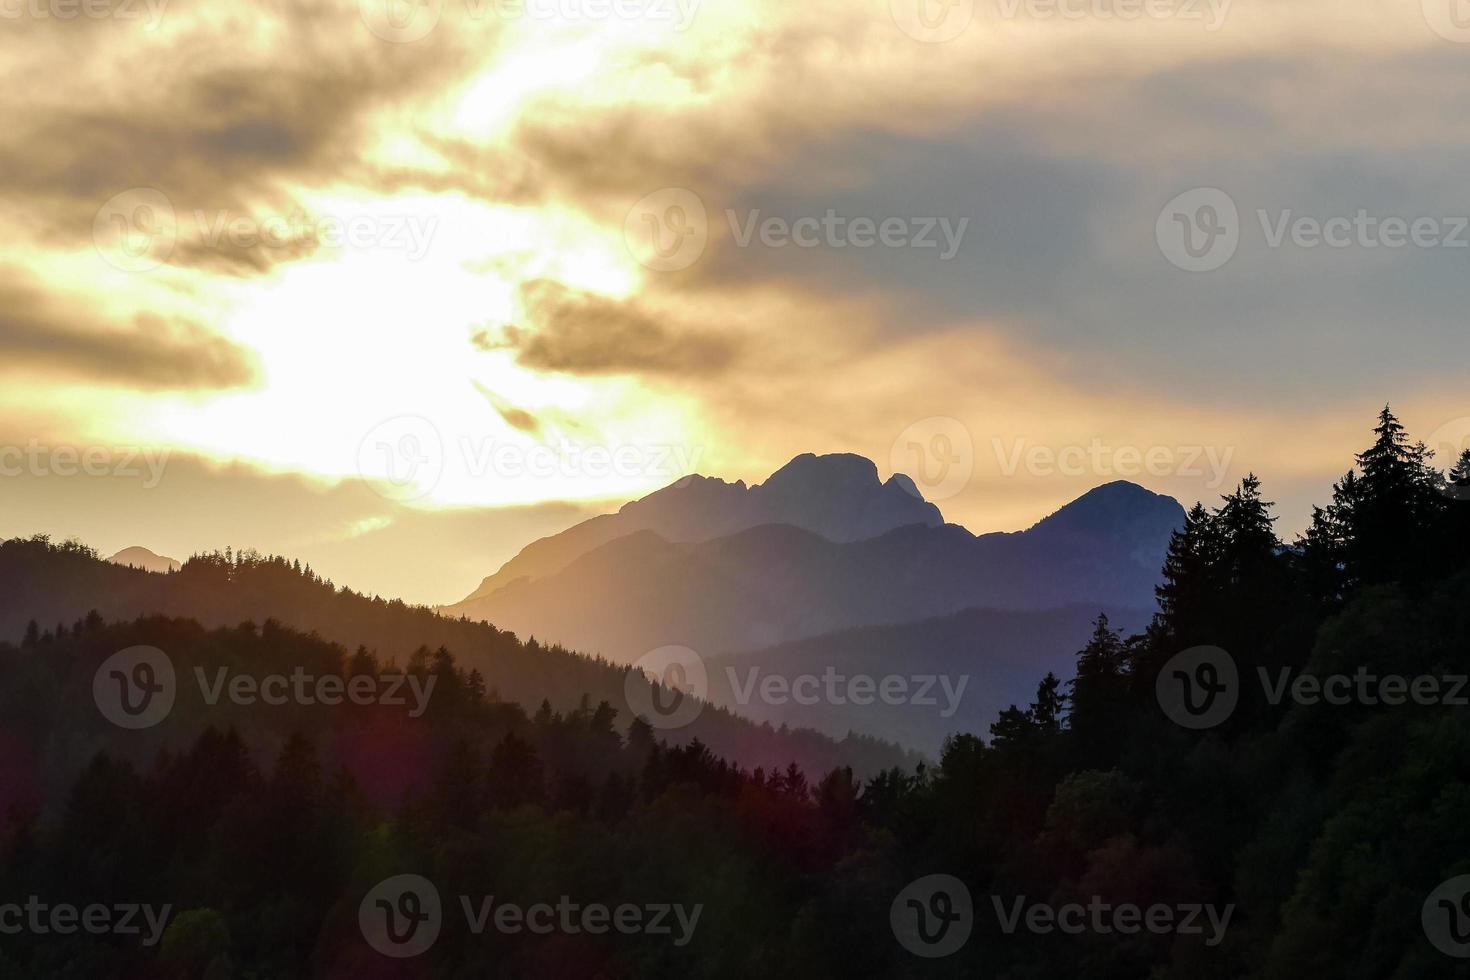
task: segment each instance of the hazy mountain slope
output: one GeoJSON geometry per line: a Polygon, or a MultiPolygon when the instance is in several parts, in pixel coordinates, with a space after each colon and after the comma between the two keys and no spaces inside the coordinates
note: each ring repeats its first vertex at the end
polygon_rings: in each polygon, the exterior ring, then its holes
{"type": "Polygon", "coordinates": [[[1178,502],[1122,481],[1094,490],[1025,532],[976,536],[955,525],[910,525],[867,540],[839,543],[790,525],[767,525],[702,543],[672,543],[649,531],[622,537],[577,558],[559,572],[534,580],[516,582],[490,595],[450,607],[449,612],[491,621],[520,634],[548,638],[628,663],[654,647],[682,643],[704,653],[748,650],[847,628],[917,621],[973,608],[1036,610],[1073,605],[1097,608],[1150,607],[1170,532],[1183,520],[1178,502]]]}
{"type": "MultiPolygon", "coordinates": [[[[751,718],[778,724],[799,722],[836,736],[856,731],[893,741],[937,757],[945,737],[957,730],[985,734],[1000,711],[1014,703],[1025,707],[1034,697],[1038,682],[1049,670],[1065,681],[1075,673],[1075,655],[1087,642],[1098,607],[1073,606],[1036,612],[1017,612],[977,609],[919,622],[844,630],[759,650],[711,658],[708,662],[710,700],[751,718]],[[904,678],[903,696],[895,685],[887,697],[877,694],[885,678],[904,678]],[[875,687],[866,691],[851,684],[856,677],[870,678],[875,687]]],[[[1148,609],[1106,609],[1113,627],[1128,632],[1143,628],[1150,616],[1148,609]]]]}
{"type": "MultiPolygon", "coordinates": [[[[300,630],[313,632],[352,651],[361,646],[402,663],[419,647],[448,648],[466,668],[479,669],[489,690],[533,710],[545,698],[560,710],[574,709],[583,694],[619,709],[618,725],[631,721],[624,689],[627,669],[559,648],[528,644],[491,626],[441,616],[426,608],[358,595],[296,569],[282,559],[251,559],[232,565],[216,555],[192,558],[177,574],[162,576],[101,561],[94,552],[76,545],[52,546],[41,540],[14,539],[0,543],[0,640],[19,641],[32,619],[44,630],[67,629],[94,609],[107,622],[156,615],[191,618],[210,628],[271,619],[300,630]]],[[[780,731],[747,722],[718,708],[708,708],[688,727],[659,733],[675,744],[699,738],[714,752],[748,767],[784,766],[793,761],[810,773],[824,773],[838,765],[869,773],[890,765],[911,765],[915,758],[893,746],[859,738],[838,743],[811,731],[780,731]]]]}
{"type": "Polygon", "coordinates": [[[106,560],[112,563],[132,567],[156,573],[165,573],[179,570],[182,564],[175,559],[159,555],[146,548],[135,546],[124,549],[106,560]]]}
{"type": "Polygon", "coordinates": [[[535,579],[558,572],[577,558],[612,540],[642,531],[650,531],[669,542],[701,542],[765,524],[788,524],[838,542],[863,540],[909,524],[936,526],[944,521],[938,508],[924,500],[910,480],[899,474],[881,483],[875,464],[860,456],[849,454],[800,455],[789,462],[761,484],[753,486],[695,475],[625,505],[616,513],[595,517],[556,535],[535,541],[481,584],[464,602],[485,596],[520,579],[535,579]]]}

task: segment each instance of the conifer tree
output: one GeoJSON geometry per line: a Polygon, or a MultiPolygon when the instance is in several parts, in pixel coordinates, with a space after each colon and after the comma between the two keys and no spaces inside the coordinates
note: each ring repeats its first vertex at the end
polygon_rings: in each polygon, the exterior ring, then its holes
{"type": "Polygon", "coordinates": [[[1031,710],[1031,718],[1037,733],[1043,736],[1054,735],[1062,729],[1064,708],[1067,698],[1061,691],[1061,683],[1054,673],[1048,672],[1039,685],[1036,698],[1031,710]]]}
{"type": "Polygon", "coordinates": [[[1271,566],[1277,556],[1280,543],[1275,534],[1273,526],[1277,518],[1270,515],[1269,510],[1275,504],[1262,498],[1259,479],[1252,473],[1246,476],[1236,490],[1222,498],[1223,503],[1216,513],[1215,523],[1220,547],[1220,568],[1227,588],[1236,588],[1252,580],[1253,576],[1271,566]]]}
{"type": "Polygon", "coordinates": [[[1387,405],[1378,417],[1374,443],[1356,457],[1358,476],[1348,475],[1334,490],[1334,502],[1344,526],[1346,575],[1349,586],[1385,581],[1415,581],[1424,578],[1424,551],[1445,499],[1438,491],[1443,479],[1430,465],[1431,454],[1423,443],[1410,443],[1404,428],[1387,405]]]}
{"type": "Polygon", "coordinates": [[[1079,754],[1089,762],[1110,757],[1122,735],[1127,700],[1130,667],[1128,647],[1120,632],[1111,628],[1107,615],[1099,613],[1087,645],[1077,654],[1077,674],[1071,683],[1069,726],[1079,754]]]}
{"type": "Polygon", "coordinates": [[[1330,505],[1326,507],[1314,506],[1310,524],[1301,539],[1297,542],[1298,564],[1302,573],[1303,583],[1312,599],[1320,606],[1333,607],[1341,602],[1345,594],[1345,531],[1336,507],[1330,505]]]}
{"type": "Polygon", "coordinates": [[[1160,637],[1174,643],[1191,642],[1206,628],[1214,590],[1214,569],[1219,549],[1214,516],[1199,502],[1186,513],[1184,526],[1172,533],[1162,572],[1162,583],[1155,589],[1159,607],[1151,630],[1160,637]]]}
{"type": "Polygon", "coordinates": [[[1448,471],[1446,482],[1446,489],[1449,496],[1460,501],[1470,500],[1470,448],[1465,448],[1448,471]]]}

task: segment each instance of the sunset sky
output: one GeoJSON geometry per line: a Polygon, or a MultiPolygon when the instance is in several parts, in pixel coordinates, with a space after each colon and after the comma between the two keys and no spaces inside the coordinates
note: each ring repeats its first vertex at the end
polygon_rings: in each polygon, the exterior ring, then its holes
{"type": "Polygon", "coordinates": [[[977,532],[1023,528],[1093,486],[1123,476],[1184,501],[1211,500],[1254,469],[1292,536],[1367,440],[1375,413],[1390,401],[1416,438],[1458,441],[1468,432],[1466,308],[1470,299],[1470,19],[1455,0],[844,0],[455,0],[207,4],[183,0],[0,0],[0,535],[77,536],[105,553],[136,544],[179,557],[228,544],[296,555],[344,585],[425,602],[454,602],[528,541],[693,472],[757,482],[798,452],[852,451],[912,473],[949,518],[977,532]],[[1233,253],[1181,251],[1169,239],[1177,200],[1200,225],[1219,218],[1233,253]],[[1300,218],[1337,227],[1324,242],[1300,218]]]}

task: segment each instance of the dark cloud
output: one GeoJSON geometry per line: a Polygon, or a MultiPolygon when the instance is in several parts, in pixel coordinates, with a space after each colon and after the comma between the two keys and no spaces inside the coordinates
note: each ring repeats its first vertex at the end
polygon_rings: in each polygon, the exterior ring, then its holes
{"type": "Polygon", "coordinates": [[[128,327],[101,320],[93,313],[63,308],[29,290],[0,286],[0,365],[70,375],[106,383],[149,389],[199,389],[243,387],[255,378],[253,357],[246,350],[196,324],[145,314],[136,316],[128,327]]]}
{"type": "Polygon", "coordinates": [[[737,147],[723,170],[708,169],[730,143],[712,139],[698,164],[685,156],[683,135],[720,135],[718,122],[678,131],[671,140],[628,139],[629,124],[608,119],[578,135],[540,121],[522,132],[522,145],[549,165],[568,168],[589,198],[623,189],[628,202],[659,186],[685,186],[703,198],[709,224],[709,246],[695,265],[674,275],[682,292],[738,293],[778,285],[806,296],[865,297],[890,338],[929,333],[972,322],[1004,333],[1083,387],[1137,386],[1224,408],[1245,395],[1310,406],[1327,386],[1381,396],[1426,382],[1453,383],[1466,346],[1462,313],[1470,299],[1464,248],[1268,248],[1258,211],[1324,219],[1359,212],[1410,219],[1470,215],[1470,194],[1458,176],[1470,162],[1470,125],[1455,108],[1470,92],[1459,51],[1381,55],[1366,74],[1358,62],[1244,57],[1190,63],[1184,68],[1099,79],[1060,98],[1042,96],[1024,105],[978,105],[950,127],[922,134],[859,128],[789,141],[780,168],[745,168],[751,151],[737,147]],[[951,261],[939,261],[936,249],[736,246],[726,210],[736,219],[841,216],[968,219],[962,246],[951,261]],[[1185,273],[1165,260],[1155,239],[1155,218],[1173,196],[1194,187],[1222,187],[1239,205],[1242,238],[1230,264],[1209,274],[1185,273]]]}
{"type": "Polygon", "coordinates": [[[276,266],[312,254],[318,250],[320,243],[311,228],[292,228],[286,215],[234,215],[223,211],[215,215],[202,214],[189,216],[177,242],[168,257],[169,265],[190,267],[240,277],[264,274],[276,266]],[[246,231],[238,235],[231,231],[229,222],[237,218],[243,220],[246,231]]]}
{"type": "Polygon", "coordinates": [[[738,340],[725,332],[673,330],[634,302],[576,290],[546,279],[523,284],[521,298],[533,325],[530,329],[509,324],[497,331],[482,330],[474,335],[473,343],[482,350],[513,349],[518,362],[533,369],[588,375],[630,373],[715,375],[729,368],[738,354],[738,340]]]}
{"type": "Polygon", "coordinates": [[[512,404],[479,382],[475,382],[475,386],[505,422],[518,430],[539,438],[543,428],[541,421],[533,414],[512,404]]]}
{"type": "MultiPolygon", "coordinates": [[[[392,111],[426,93],[439,93],[476,68],[493,44],[457,33],[448,23],[418,44],[391,44],[370,36],[360,21],[356,1],[307,9],[275,3],[248,3],[238,10],[241,31],[260,31],[262,22],[274,23],[291,41],[283,46],[243,43],[229,30],[198,24],[165,58],[137,32],[112,31],[68,32],[57,26],[30,28],[39,41],[66,42],[55,55],[83,59],[98,84],[87,88],[85,71],[70,80],[72,94],[55,93],[44,111],[9,112],[13,124],[0,133],[0,196],[18,209],[34,209],[42,234],[53,243],[72,244],[90,237],[94,215],[114,195],[137,187],[155,188],[167,196],[178,216],[182,245],[174,261],[238,275],[264,271],[305,251],[189,248],[185,233],[196,225],[195,213],[241,217],[289,214],[293,204],[280,190],[288,185],[357,184],[377,191],[378,172],[364,161],[366,147],[375,138],[377,113],[392,111]],[[104,65],[136,66],[109,78],[104,65]]],[[[13,93],[27,84],[13,72],[0,78],[13,93]]],[[[190,9],[182,3],[168,14],[187,17],[190,9]]]]}

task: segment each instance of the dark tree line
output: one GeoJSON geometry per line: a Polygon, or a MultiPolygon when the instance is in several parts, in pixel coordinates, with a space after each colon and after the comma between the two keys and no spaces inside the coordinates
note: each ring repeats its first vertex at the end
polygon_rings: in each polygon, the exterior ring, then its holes
{"type": "MultiPolygon", "coordinates": [[[[442,616],[427,608],[359,594],[322,578],[309,567],[282,557],[232,550],[192,556],[179,571],[164,575],[104,563],[91,549],[73,542],[55,543],[41,537],[0,542],[0,637],[59,635],[91,610],[109,621],[159,614],[190,618],[212,628],[268,620],[329,639],[349,650],[368,648],[385,661],[404,663],[422,648],[451,650],[459,662],[479,673],[487,687],[505,700],[534,706],[547,697],[559,711],[573,710],[582,696],[617,704],[623,701],[628,667],[501,630],[487,623],[442,616]]],[[[853,733],[838,741],[812,730],[753,723],[722,708],[708,708],[688,727],[669,734],[676,742],[698,738],[715,751],[770,767],[794,761],[815,772],[846,765],[865,775],[895,765],[913,766],[919,755],[881,740],[853,733]]]]}

